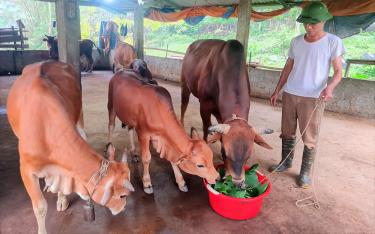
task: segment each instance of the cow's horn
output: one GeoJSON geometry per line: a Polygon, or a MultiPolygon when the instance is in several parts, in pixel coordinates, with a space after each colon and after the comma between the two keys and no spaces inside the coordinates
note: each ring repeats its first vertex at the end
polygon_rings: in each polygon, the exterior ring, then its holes
{"type": "Polygon", "coordinates": [[[219,133],[224,134],[228,133],[230,129],[230,125],[228,124],[215,124],[217,125],[213,125],[208,128],[208,129],[210,133],[214,132],[218,132],[219,133]]]}
{"type": "Polygon", "coordinates": [[[133,192],[134,192],[134,188],[130,182],[129,180],[125,180],[124,183],[124,187],[129,190],[133,192]]]}

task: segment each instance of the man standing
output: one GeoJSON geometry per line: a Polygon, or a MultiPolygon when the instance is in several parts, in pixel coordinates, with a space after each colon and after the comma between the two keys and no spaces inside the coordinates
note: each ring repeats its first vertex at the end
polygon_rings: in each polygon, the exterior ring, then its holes
{"type": "Polygon", "coordinates": [[[342,76],[342,68],[341,59],[345,51],[341,39],[334,35],[324,32],[324,22],[332,17],[327,8],[322,2],[310,2],[303,9],[297,21],[304,24],[306,34],[295,37],[292,41],[288,54],[288,58],[282,72],[276,88],[270,99],[271,105],[275,105],[278,96],[285,84],[284,91],[282,97],[282,125],[281,129],[282,149],[282,159],[280,163],[271,167],[270,170],[280,172],[288,170],[292,165],[296,135],[297,121],[301,133],[306,129],[302,137],[304,144],[304,149],[300,174],[297,180],[297,184],[303,188],[307,188],[311,183],[310,173],[316,152],[317,142],[320,124],[324,109],[324,102],[321,102],[320,108],[315,108],[320,98],[327,102],[333,98],[333,92],[335,88],[341,80],[342,76]],[[330,67],[332,63],[334,73],[331,82],[327,85],[330,67]],[[311,122],[308,124],[311,115],[311,122]]]}

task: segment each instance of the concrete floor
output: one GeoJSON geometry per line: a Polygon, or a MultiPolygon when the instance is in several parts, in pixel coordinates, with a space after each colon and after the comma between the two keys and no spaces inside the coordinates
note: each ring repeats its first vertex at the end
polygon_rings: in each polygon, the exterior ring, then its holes
{"type": "MultiPolygon", "coordinates": [[[[65,212],[58,213],[55,208],[56,194],[45,193],[49,206],[47,217],[47,232],[52,233],[216,233],[375,233],[375,121],[326,112],[322,125],[315,174],[315,189],[320,202],[320,209],[311,207],[297,208],[294,201],[313,194],[313,189],[302,190],[295,187],[295,179],[301,164],[302,144],[297,146],[294,167],[286,174],[271,176],[272,190],[270,196],[265,199],[261,213],[256,218],[245,221],[234,221],[223,218],[211,210],[201,178],[185,174],[185,179],[189,188],[189,193],[181,193],[176,186],[170,164],[154,155],[151,165],[151,175],[154,187],[154,195],[147,195],[142,191],[141,174],[142,165],[132,162],[130,164],[133,184],[136,190],[128,199],[125,212],[113,217],[108,210],[96,205],[96,222],[88,223],[83,220],[83,202],[76,194],[69,197],[71,205],[65,212]]],[[[37,227],[30,201],[19,175],[19,160],[17,150],[17,140],[10,130],[5,114],[0,114],[0,228],[0,233],[36,233],[37,227]]],[[[83,75],[83,89],[85,128],[89,142],[98,152],[102,152],[106,143],[107,127],[107,114],[106,110],[107,88],[111,73],[95,71],[92,75],[83,75]]],[[[258,146],[250,163],[261,163],[260,171],[266,173],[266,168],[279,160],[281,143],[279,139],[281,111],[280,107],[271,107],[265,100],[253,99],[250,112],[250,123],[257,128],[272,128],[276,132],[264,138],[275,148],[271,152],[258,146]]],[[[199,103],[195,98],[191,98],[186,117],[186,131],[193,125],[201,131],[201,122],[199,114],[199,103]]],[[[0,107],[4,108],[8,91],[15,77],[0,77],[0,107]]],[[[161,81],[160,84],[168,89],[172,95],[175,109],[179,116],[180,90],[178,85],[161,81]]],[[[127,135],[117,122],[114,145],[121,150],[128,142],[127,135]]],[[[215,154],[215,162],[220,164],[218,143],[211,146],[215,154]]]]}

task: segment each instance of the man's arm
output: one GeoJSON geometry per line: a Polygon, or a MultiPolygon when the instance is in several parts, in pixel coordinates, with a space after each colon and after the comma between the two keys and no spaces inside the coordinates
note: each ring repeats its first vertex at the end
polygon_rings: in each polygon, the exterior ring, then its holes
{"type": "Polygon", "coordinates": [[[333,77],[331,83],[321,92],[320,97],[324,98],[324,101],[330,101],[333,97],[333,92],[335,88],[340,82],[342,78],[342,58],[343,57],[339,56],[332,60],[332,64],[334,71],[333,77]]]}
{"type": "Polygon", "coordinates": [[[290,73],[293,67],[294,61],[293,59],[289,58],[288,58],[283,69],[281,73],[280,78],[276,87],[275,90],[270,98],[270,101],[271,105],[275,106],[279,94],[281,90],[287,81],[290,73]]]}

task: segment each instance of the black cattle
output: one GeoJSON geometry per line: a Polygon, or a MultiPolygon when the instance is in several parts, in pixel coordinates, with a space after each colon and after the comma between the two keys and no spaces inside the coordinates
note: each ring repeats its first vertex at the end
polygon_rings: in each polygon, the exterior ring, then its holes
{"type": "MultiPolygon", "coordinates": [[[[81,64],[81,69],[86,72],[92,72],[93,68],[93,61],[92,52],[93,46],[95,46],[100,54],[102,54],[101,50],[96,46],[94,42],[88,39],[84,39],[79,42],[80,50],[80,56],[85,56],[87,59],[88,64],[87,65],[81,64]]],[[[46,34],[44,39],[43,37],[43,41],[46,41],[49,49],[49,55],[51,59],[58,60],[58,41],[56,37],[54,36],[48,36],[46,34]]]]}

